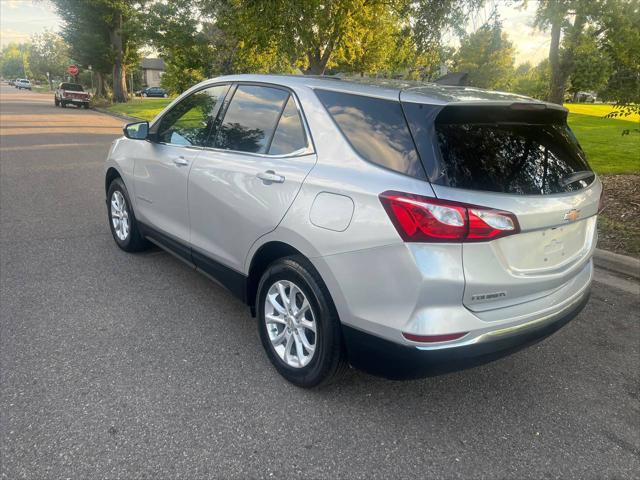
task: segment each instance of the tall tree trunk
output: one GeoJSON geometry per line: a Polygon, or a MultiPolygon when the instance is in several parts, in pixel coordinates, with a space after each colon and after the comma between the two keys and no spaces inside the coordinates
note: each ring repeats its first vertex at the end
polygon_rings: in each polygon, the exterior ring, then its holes
{"type": "Polygon", "coordinates": [[[557,18],[552,21],[551,38],[551,42],[549,52],[549,58],[551,73],[549,96],[549,101],[558,104],[562,105],[563,102],[565,81],[563,73],[561,70],[560,59],[560,53],[559,49],[560,45],[561,28],[562,18],[557,18]]]}
{"type": "Polygon", "coordinates": [[[324,75],[327,66],[335,47],[339,40],[339,33],[335,33],[329,41],[321,54],[319,47],[306,53],[309,62],[309,66],[305,74],[324,75]]]}
{"type": "Polygon", "coordinates": [[[123,21],[122,14],[119,12],[115,27],[109,33],[112,47],[115,51],[115,55],[113,67],[113,101],[117,103],[127,102],[128,99],[126,81],[126,74],[123,62],[124,53],[123,48],[122,29],[123,21]]]}
{"type": "Polygon", "coordinates": [[[322,59],[319,49],[315,49],[308,52],[307,57],[309,64],[308,68],[306,69],[305,74],[316,75],[323,75],[326,67],[326,62],[323,66],[322,59]]]}
{"type": "Polygon", "coordinates": [[[104,97],[106,96],[104,80],[103,73],[101,72],[96,71],[95,74],[95,96],[98,97],[104,97]]]}

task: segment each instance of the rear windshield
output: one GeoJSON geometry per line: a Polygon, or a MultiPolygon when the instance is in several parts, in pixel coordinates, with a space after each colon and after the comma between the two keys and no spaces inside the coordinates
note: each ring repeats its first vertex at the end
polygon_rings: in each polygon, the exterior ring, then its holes
{"type": "Polygon", "coordinates": [[[506,108],[492,108],[483,114],[482,107],[473,107],[473,113],[453,109],[444,109],[436,117],[432,131],[436,148],[432,158],[433,183],[459,188],[517,194],[538,195],[568,192],[587,187],[595,178],[575,137],[565,122],[564,112],[515,112],[506,108]]]}
{"type": "Polygon", "coordinates": [[[61,85],[61,89],[69,91],[76,91],[81,92],[83,91],[83,87],[81,85],[77,84],[68,83],[64,83],[61,85]]]}

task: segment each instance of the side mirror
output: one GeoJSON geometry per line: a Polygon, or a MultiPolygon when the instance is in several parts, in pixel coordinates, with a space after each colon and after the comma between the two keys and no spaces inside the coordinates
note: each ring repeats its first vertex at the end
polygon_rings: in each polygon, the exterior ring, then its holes
{"type": "Polygon", "coordinates": [[[149,128],[149,123],[146,121],[142,122],[139,122],[127,124],[123,129],[124,134],[126,138],[137,140],[144,140],[148,138],[149,128]]]}

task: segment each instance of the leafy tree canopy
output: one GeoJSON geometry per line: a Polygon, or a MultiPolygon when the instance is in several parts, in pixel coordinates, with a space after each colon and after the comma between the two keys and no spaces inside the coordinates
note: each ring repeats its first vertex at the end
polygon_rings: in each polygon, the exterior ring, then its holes
{"type": "Polygon", "coordinates": [[[497,21],[492,25],[485,25],[462,39],[460,47],[454,58],[454,67],[456,71],[469,73],[469,85],[496,90],[509,90],[515,59],[515,51],[513,46],[497,21]]]}

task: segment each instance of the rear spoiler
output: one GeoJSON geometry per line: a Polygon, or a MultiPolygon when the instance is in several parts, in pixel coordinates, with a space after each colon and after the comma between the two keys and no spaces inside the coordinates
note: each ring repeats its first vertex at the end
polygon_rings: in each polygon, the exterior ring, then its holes
{"type": "Polygon", "coordinates": [[[459,123],[521,123],[536,124],[565,123],[569,111],[563,107],[545,103],[531,102],[493,103],[483,103],[479,102],[474,104],[455,103],[444,105],[435,118],[436,123],[454,124],[459,123]]]}

